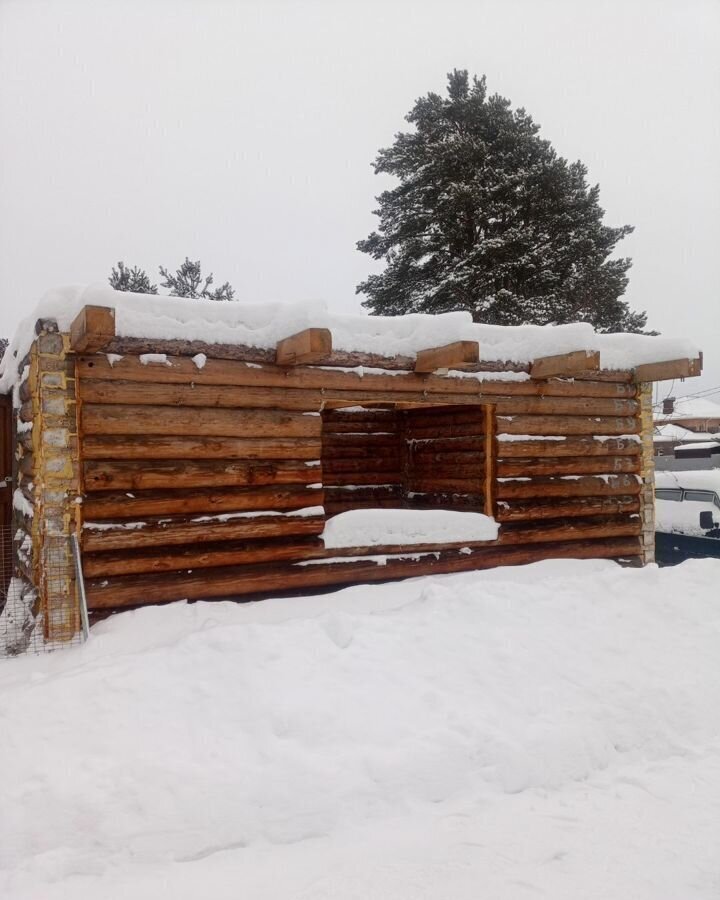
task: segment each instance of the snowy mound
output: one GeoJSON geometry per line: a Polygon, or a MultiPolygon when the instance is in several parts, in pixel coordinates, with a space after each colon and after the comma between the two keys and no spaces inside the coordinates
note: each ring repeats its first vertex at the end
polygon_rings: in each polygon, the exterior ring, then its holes
{"type": "Polygon", "coordinates": [[[497,540],[499,526],[494,519],[483,514],[439,509],[435,510],[389,509],[357,509],[338,514],[328,520],[321,536],[327,549],[389,545],[468,543],[497,540]]]}
{"type": "Polygon", "coordinates": [[[43,657],[17,658],[0,664],[0,758],[3,762],[0,826],[0,896],[9,900],[198,900],[237,900],[329,900],[333,898],[504,900],[541,896],[561,900],[692,900],[717,896],[717,830],[720,819],[720,606],[720,561],[703,560],[668,569],[628,570],[606,561],[561,562],[352,588],[320,597],[146,608],[99,623],[86,646],[43,657]]]}

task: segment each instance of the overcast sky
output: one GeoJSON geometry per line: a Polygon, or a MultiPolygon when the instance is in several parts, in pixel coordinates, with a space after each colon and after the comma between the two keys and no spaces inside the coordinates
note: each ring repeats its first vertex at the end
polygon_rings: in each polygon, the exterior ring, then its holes
{"type": "Polygon", "coordinates": [[[354,288],[375,265],[354,247],[374,226],[374,196],[384,187],[370,165],[378,149],[389,144],[417,96],[445,89],[446,72],[456,67],[487,75],[489,89],[528,109],[561,155],[586,162],[592,182],[599,182],[608,225],[634,224],[637,231],[620,246],[634,261],[627,298],[635,308],[647,309],[652,328],[697,339],[706,352],[706,376],[687,383],[687,390],[720,385],[720,303],[717,262],[720,249],[720,2],[716,0],[625,0],[615,3],[546,0],[301,2],[221,0],[0,0],[0,330],[7,335],[50,286],[103,280],[119,258],[156,274],[159,263],[174,269],[186,255],[200,259],[218,281],[231,280],[241,301],[323,299],[339,310],[358,309],[354,288]]]}

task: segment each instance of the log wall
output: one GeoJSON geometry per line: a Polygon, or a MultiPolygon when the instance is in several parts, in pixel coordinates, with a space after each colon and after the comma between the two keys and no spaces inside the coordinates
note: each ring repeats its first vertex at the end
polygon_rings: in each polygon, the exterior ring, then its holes
{"type": "Polygon", "coordinates": [[[600,373],[580,379],[532,381],[520,374],[510,381],[503,373],[466,377],[354,371],[318,366],[282,368],[266,362],[174,356],[147,363],[134,354],[110,361],[102,354],[78,357],[82,476],[83,555],[89,605],[93,610],[186,598],[241,596],[526,562],[551,557],[640,558],[641,426],[637,390],[629,373],[600,373]],[[495,514],[502,526],[499,541],[462,547],[359,548],[328,552],[319,539],[326,517],[348,508],[413,505],[479,509],[495,514]]]}

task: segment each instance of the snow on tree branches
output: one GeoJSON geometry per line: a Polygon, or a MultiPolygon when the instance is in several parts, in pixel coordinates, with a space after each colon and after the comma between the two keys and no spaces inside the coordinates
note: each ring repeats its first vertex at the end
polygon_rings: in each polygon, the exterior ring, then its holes
{"type": "Polygon", "coordinates": [[[110,276],[108,280],[112,288],[119,291],[141,293],[157,294],[157,286],[150,283],[150,279],[145,271],[136,266],[132,268],[126,267],[123,261],[119,261],[117,265],[117,269],[113,268],[110,276]]]}
{"type": "MultiPolygon", "coordinates": [[[[219,300],[234,300],[234,290],[228,282],[211,290],[211,286],[214,281],[212,273],[203,278],[200,261],[192,261],[187,257],[173,276],[163,265],[158,268],[163,279],[161,286],[169,289],[170,296],[219,300]]],[[[120,260],[117,269],[113,268],[109,281],[111,287],[116,290],[139,293],[158,294],[158,287],[151,283],[148,274],[138,267],[129,268],[120,260]]]]}
{"type": "Polygon", "coordinates": [[[627,286],[630,258],[609,258],[618,242],[634,228],[604,226],[598,186],[588,187],[584,164],[566,162],[539,133],[539,127],[523,109],[512,110],[509,101],[496,94],[487,97],[485,78],[470,80],[465,69],[449,74],[447,98],[431,93],[419,99],[406,118],[415,131],[397,134],[393,146],[380,150],[374,164],[375,172],[394,175],[401,183],[378,196],[379,229],[357,244],[359,250],[387,263],[383,273],[370,275],[356,290],[367,295],[364,305],[374,314],[397,315],[414,312],[437,313],[460,309],[469,311],[475,321],[508,325],[589,322],[600,332],[643,331],[647,314],[633,312],[621,298],[627,286]]]}
{"type": "Polygon", "coordinates": [[[187,256],[184,262],[177,271],[175,275],[171,275],[164,267],[160,266],[160,273],[164,278],[162,286],[170,289],[170,295],[172,296],[218,300],[234,300],[234,291],[228,281],[213,290],[209,289],[213,282],[213,277],[212,273],[203,279],[200,261],[191,261],[187,256]]]}

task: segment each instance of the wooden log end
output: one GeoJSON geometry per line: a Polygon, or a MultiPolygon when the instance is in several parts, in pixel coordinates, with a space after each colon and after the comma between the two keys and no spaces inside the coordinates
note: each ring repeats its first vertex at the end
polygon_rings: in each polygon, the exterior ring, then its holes
{"type": "Polygon", "coordinates": [[[600,352],[596,351],[581,350],[568,353],[538,358],[531,364],[530,375],[532,379],[544,379],[554,377],[568,377],[600,369],[600,352]]]}
{"type": "Polygon", "coordinates": [[[441,369],[462,369],[479,364],[479,344],[475,341],[458,341],[444,346],[418,351],[414,368],[416,373],[429,373],[441,369]]]}
{"type": "Polygon", "coordinates": [[[332,336],[330,330],[326,328],[308,328],[278,342],[276,346],[276,365],[291,366],[315,363],[329,356],[332,352],[332,336]]]}
{"type": "Polygon", "coordinates": [[[78,353],[94,353],[105,348],[115,336],[115,310],[107,307],[93,306],[88,305],[83,308],[72,323],[70,330],[70,343],[72,350],[78,353]]]}
{"type": "Polygon", "coordinates": [[[698,358],[692,359],[686,358],[639,365],[634,370],[634,381],[639,382],[651,382],[700,376],[703,366],[703,357],[701,353],[698,358]]]}

